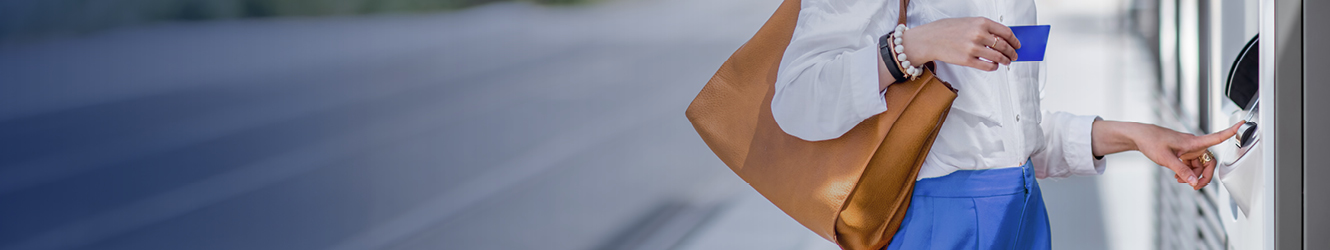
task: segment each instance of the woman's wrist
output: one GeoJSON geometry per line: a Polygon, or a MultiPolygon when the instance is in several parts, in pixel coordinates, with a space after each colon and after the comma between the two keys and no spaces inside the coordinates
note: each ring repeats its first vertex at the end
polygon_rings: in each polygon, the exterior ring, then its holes
{"type": "Polygon", "coordinates": [[[885,90],[891,84],[898,82],[904,76],[900,76],[900,73],[894,68],[888,68],[890,67],[894,67],[884,60],[884,58],[880,55],[877,59],[878,65],[879,87],[878,91],[880,92],[885,90]]]}
{"type": "Polygon", "coordinates": [[[934,61],[936,57],[929,53],[927,43],[919,40],[924,38],[919,35],[912,29],[906,29],[902,37],[903,39],[902,45],[906,45],[905,50],[900,53],[907,54],[911,61],[921,65],[928,62],[934,61]]]}
{"type": "Polygon", "coordinates": [[[911,58],[904,52],[906,48],[904,45],[904,35],[909,28],[903,24],[898,24],[893,31],[888,34],[889,37],[883,37],[883,40],[888,44],[883,48],[890,52],[891,57],[889,58],[908,79],[913,79],[921,75],[924,71],[923,66],[926,62],[911,58]],[[920,63],[914,63],[909,60],[913,60],[920,63]]]}
{"type": "Polygon", "coordinates": [[[894,49],[894,32],[884,35],[879,38],[879,57],[878,57],[880,68],[879,67],[880,77],[880,86],[881,90],[885,89],[888,84],[905,81],[910,78],[905,74],[905,70],[901,69],[899,62],[896,59],[896,53],[894,49]],[[887,75],[882,78],[881,75],[887,75]]]}

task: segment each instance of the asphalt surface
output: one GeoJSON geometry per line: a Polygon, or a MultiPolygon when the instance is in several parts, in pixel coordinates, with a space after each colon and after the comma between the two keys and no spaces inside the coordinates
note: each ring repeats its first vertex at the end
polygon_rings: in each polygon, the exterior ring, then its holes
{"type": "Polygon", "coordinates": [[[778,2],[762,1],[618,1],[587,7],[544,7],[525,4],[498,4],[452,13],[309,19],[297,18],[166,24],[3,44],[0,55],[0,221],[0,249],[626,249],[672,241],[660,231],[685,232],[709,213],[716,197],[743,187],[700,141],[682,114],[688,103],[723,60],[757,28],[778,2]]]}

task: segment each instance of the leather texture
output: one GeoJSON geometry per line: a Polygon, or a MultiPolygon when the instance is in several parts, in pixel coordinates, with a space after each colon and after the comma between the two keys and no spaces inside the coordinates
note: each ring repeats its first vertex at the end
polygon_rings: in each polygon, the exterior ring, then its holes
{"type": "Polygon", "coordinates": [[[758,32],[726,61],[689,106],[685,114],[706,143],[726,165],[766,198],[804,226],[845,249],[880,249],[889,243],[904,217],[919,169],[957,95],[955,88],[936,78],[929,69],[917,79],[890,85],[886,91],[887,111],[864,121],[837,139],[821,141],[806,141],[784,133],[773,119],[770,105],[779,64],[794,31],[800,8],[800,0],[785,0],[758,32]]]}

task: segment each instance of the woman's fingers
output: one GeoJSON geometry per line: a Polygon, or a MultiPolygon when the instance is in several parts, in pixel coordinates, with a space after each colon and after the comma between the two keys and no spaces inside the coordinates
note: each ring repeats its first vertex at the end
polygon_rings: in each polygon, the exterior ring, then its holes
{"type": "Polygon", "coordinates": [[[1197,184],[1192,185],[1194,190],[1198,190],[1204,187],[1209,181],[1206,176],[1205,164],[1198,159],[1194,159],[1186,161],[1189,166],[1193,172],[1198,178],[1197,184]]]}
{"type": "Polygon", "coordinates": [[[1171,170],[1183,180],[1195,187],[1198,180],[1193,170],[1186,164],[1177,158],[1167,156],[1171,154],[1165,153],[1163,154],[1146,152],[1142,152],[1157,163],[1158,164],[1171,170]],[[1154,155],[1158,157],[1149,157],[1149,156],[1154,155]]]}
{"type": "Polygon", "coordinates": [[[1213,177],[1216,164],[1217,164],[1217,160],[1211,160],[1203,163],[1204,168],[1201,170],[1203,174],[1200,180],[1200,187],[1203,187],[1211,181],[1213,177]]]}
{"type": "Polygon", "coordinates": [[[1195,149],[1187,151],[1180,151],[1178,158],[1183,159],[1196,159],[1201,157],[1204,153],[1208,152],[1208,148],[1201,148],[1199,149],[1195,149]]]}
{"type": "Polygon", "coordinates": [[[971,40],[983,50],[991,50],[1002,54],[1005,60],[1000,60],[992,56],[982,56],[987,53],[980,53],[977,51],[970,51],[971,56],[980,57],[1006,65],[1016,57],[1015,46],[1008,42],[1015,39],[1009,28],[986,18],[975,18],[979,29],[971,33],[971,40]]]}
{"type": "Polygon", "coordinates": [[[1010,60],[1007,64],[1009,65],[1011,60],[1012,61],[1016,60],[1018,56],[1013,47],[1003,39],[998,38],[995,36],[996,39],[995,46],[990,46],[992,50],[999,52],[1006,56],[1010,60]]]}
{"type": "Polygon", "coordinates": [[[1004,40],[1009,41],[1013,48],[1021,48],[1020,42],[1014,35],[1008,26],[998,23],[986,18],[983,18],[984,21],[983,26],[988,32],[999,37],[1004,40]]]}
{"type": "Polygon", "coordinates": [[[1178,143],[1182,153],[1177,157],[1185,159],[1199,158],[1205,153],[1206,153],[1209,147],[1216,145],[1225,141],[1236,134],[1239,127],[1243,122],[1240,122],[1225,130],[1206,135],[1198,136],[1192,136],[1188,135],[1184,142],[1178,143]]]}
{"type": "Polygon", "coordinates": [[[965,60],[962,66],[970,67],[986,71],[993,71],[998,69],[998,65],[996,62],[986,61],[982,60],[977,57],[972,57],[967,60],[965,60]]]}
{"type": "MultiPolygon", "coordinates": [[[[1205,149],[1223,142],[1229,138],[1233,137],[1243,122],[1235,124],[1229,128],[1222,131],[1200,136],[1193,137],[1190,145],[1183,145],[1186,147],[1184,151],[1192,152],[1194,151],[1198,151],[1203,153],[1205,149]]],[[[1198,154],[1191,157],[1198,157],[1201,155],[1198,154]]],[[[1184,159],[1188,159],[1188,157],[1183,157],[1184,159]]]]}
{"type": "Polygon", "coordinates": [[[1005,55],[993,49],[990,49],[986,47],[977,47],[972,47],[971,55],[977,57],[987,59],[987,60],[1005,65],[1009,65],[1012,59],[1005,55]]]}
{"type": "Polygon", "coordinates": [[[1175,174],[1175,179],[1180,183],[1187,183],[1192,186],[1194,190],[1198,190],[1206,186],[1213,178],[1214,167],[1216,166],[1215,161],[1203,162],[1198,159],[1183,160],[1195,176],[1199,176],[1197,182],[1193,184],[1183,180],[1180,174],[1175,174]]]}

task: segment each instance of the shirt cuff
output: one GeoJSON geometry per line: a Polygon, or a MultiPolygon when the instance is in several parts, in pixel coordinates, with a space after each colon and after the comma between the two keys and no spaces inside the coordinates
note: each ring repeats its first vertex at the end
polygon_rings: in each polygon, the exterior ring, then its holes
{"type": "Polygon", "coordinates": [[[1064,156],[1069,168],[1068,169],[1074,175],[1099,175],[1103,173],[1106,164],[1106,160],[1098,159],[1093,155],[1092,146],[1092,130],[1093,122],[1103,119],[1097,116],[1074,116],[1068,125],[1070,129],[1063,130],[1065,140],[1063,142],[1064,156]]]}
{"type": "MultiPolygon", "coordinates": [[[[855,111],[860,117],[865,118],[881,113],[887,110],[886,102],[884,98],[884,91],[879,89],[878,57],[880,56],[878,49],[874,46],[868,46],[868,47],[853,51],[849,55],[848,61],[849,65],[846,69],[845,75],[850,76],[850,89],[855,111]]],[[[875,39],[871,39],[873,44],[877,44],[875,39]]]]}

